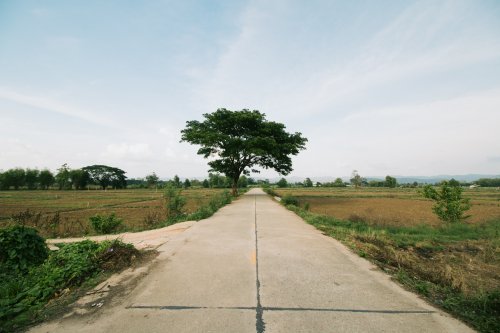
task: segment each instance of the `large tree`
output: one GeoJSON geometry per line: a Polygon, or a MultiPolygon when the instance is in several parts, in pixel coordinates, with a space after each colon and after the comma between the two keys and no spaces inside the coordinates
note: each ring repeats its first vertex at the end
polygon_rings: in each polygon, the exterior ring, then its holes
{"type": "Polygon", "coordinates": [[[202,145],[197,154],[213,159],[209,163],[210,171],[221,172],[231,179],[233,196],[237,194],[237,185],[241,174],[248,175],[252,172],[260,172],[253,167],[259,166],[265,169],[273,169],[285,176],[292,171],[292,164],[291,155],[297,155],[305,146],[307,139],[302,137],[300,133],[289,133],[285,131],[285,125],[275,122],[266,120],[265,115],[256,110],[251,111],[247,109],[239,111],[232,111],[223,108],[209,114],[204,114],[205,121],[201,122],[195,120],[187,122],[186,128],[181,131],[183,140],[192,144],[202,145]]]}
{"type": "Polygon", "coordinates": [[[85,171],[90,175],[90,179],[96,184],[99,184],[104,191],[110,185],[116,188],[125,188],[127,184],[126,181],[125,171],[121,170],[121,169],[104,165],[94,165],[81,168],[85,171]]]}

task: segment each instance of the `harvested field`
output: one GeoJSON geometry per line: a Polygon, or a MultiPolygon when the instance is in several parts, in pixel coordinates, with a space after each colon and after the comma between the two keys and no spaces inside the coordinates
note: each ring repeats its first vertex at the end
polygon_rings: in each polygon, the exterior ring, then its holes
{"type": "MultiPolygon", "coordinates": [[[[302,205],[308,202],[310,211],[334,217],[345,220],[362,221],[372,224],[394,226],[409,226],[421,224],[427,224],[436,226],[442,224],[432,211],[433,201],[422,198],[416,189],[363,189],[343,188],[337,189],[319,188],[317,189],[283,189],[275,190],[280,196],[289,195],[297,197],[302,205]]],[[[493,189],[483,189],[479,190],[464,190],[464,197],[471,198],[472,208],[466,213],[471,216],[467,221],[471,223],[479,223],[500,218],[500,191],[493,189]]]]}
{"type": "MultiPolygon", "coordinates": [[[[135,190],[110,190],[104,191],[100,190],[74,191],[0,191],[0,226],[8,224],[12,215],[23,213],[29,209],[32,213],[40,214],[41,220],[52,218],[58,212],[60,219],[60,224],[57,229],[57,236],[80,236],[92,232],[88,221],[89,217],[99,214],[109,214],[113,212],[120,218],[124,219],[124,224],[127,230],[140,230],[148,227],[144,221],[149,217],[166,218],[165,203],[162,190],[133,189],[135,190]]],[[[190,189],[182,191],[182,195],[186,198],[185,213],[192,213],[202,205],[207,203],[213,196],[224,191],[223,189],[190,189]]]]}

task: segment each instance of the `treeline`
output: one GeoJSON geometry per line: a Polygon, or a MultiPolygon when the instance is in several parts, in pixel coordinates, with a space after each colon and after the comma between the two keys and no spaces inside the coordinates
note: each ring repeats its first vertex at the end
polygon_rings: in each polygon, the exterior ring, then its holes
{"type": "MultiPolygon", "coordinates": [[[[310,178],[306,178],[303,182],[296,182],[290,185],[285,178],[281,178],[275,185],[281,188],[290,187],[345,187],[352,186],[359,187],[363,186],[372,187],[385,187],[394,188],[399,185],[396,178],[390,176],[386,176],[385,180],[375,180],[367,181],[367,179],[362,177],[356,172],[350,180],[350,182],[344,182],[341,178],[337,178],[332,182],[318,182],[314,183],[310,178]]],[[[416,186],[419,184],[408,184],[411,186],[416,186]]]]}
{"type": "MultiPolygon", "coordinates": [[[[172,179],[166,180],[160,180],[158,176],[154,172],[143,178],[135,178],[127,180],[128,188],[164,188],[168,187],[181,188],[188,188],[192,187],[203,188],[231,188],[232,181],[229,177],[216,173],[209,173],[208,178],[203,180],[186,178],[182,181],[177,174],[172,179]]],[[[245,188],[252,185],[263,183],[263,181],[257,181],[251,177],[241,176],[238,182],[238,188],[245,188]]]]}
{"type": "Polygon", "coordinates": [[[60,190],[67,190],[71,189],[80,190],[85,189],[90,185],[96,185],[103,189],[110,187],[118,189],[126,188],[127,184],[125,172],[121,169],[104,165],[92,165],[77,169],[72,169],[66,164],[64,164],[54,173],[47,169],[40,170],[27,168],[28,169],[18,168],[10,169],[4,172],[0,172],[0,190],[8,190],[12,189],[17,190],[24,188],[31,190],[39,189],[44,190],[55,187],[60,190]]]}

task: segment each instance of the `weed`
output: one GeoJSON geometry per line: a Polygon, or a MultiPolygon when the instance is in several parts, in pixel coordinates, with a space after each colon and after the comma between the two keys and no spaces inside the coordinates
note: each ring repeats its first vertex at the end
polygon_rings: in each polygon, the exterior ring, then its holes
{"type": "Polygon", "coordinates": [[[112,213],[107,216],[97,215],[89,218],[89,219],[94,230],[98,233],[103,234],[107,234],[112,233],[117,231],[122,224],[123,220],[116,217],[116,213],[112,213]]]}

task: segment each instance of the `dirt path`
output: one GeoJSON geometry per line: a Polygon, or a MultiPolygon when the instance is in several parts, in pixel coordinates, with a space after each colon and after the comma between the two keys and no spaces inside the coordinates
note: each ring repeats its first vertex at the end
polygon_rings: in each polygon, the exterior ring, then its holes
{"type": "Polygon", "coordinates": [[[324,235],[278,204],[260,190],[254,189],[232,204],[223,208],[211,218],[197,223],[174,236],[158,248],[161,254],[147,275],[121,299],[111,304],[105,304],[97,311],[84,315],[74,315],[33,328],[31,332],[258,332],[473,332],[467,326],[430,306],[413,294],[402,289],[367,261],[351,253],[340,243],[324,235]]]}

